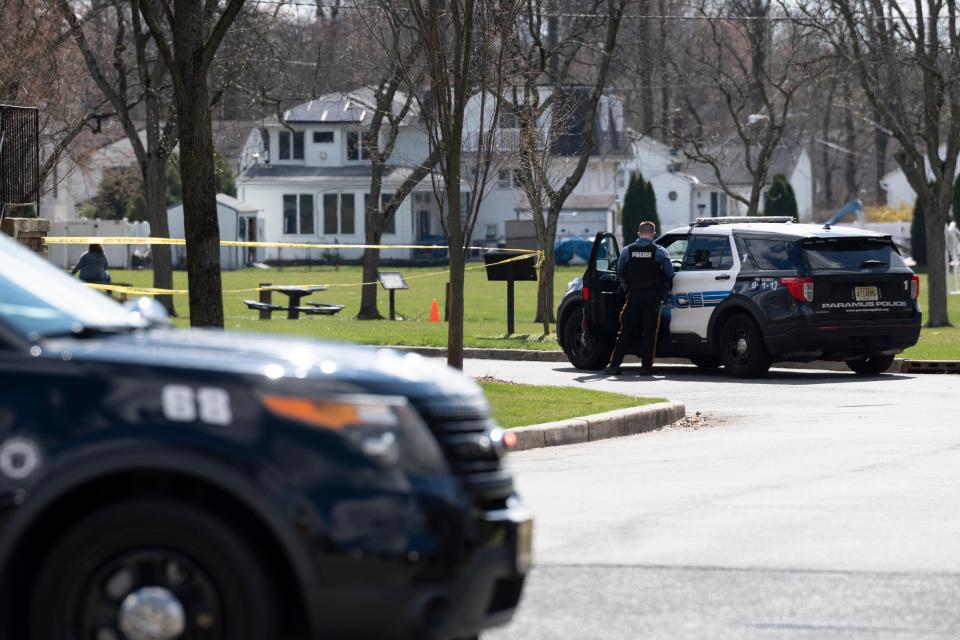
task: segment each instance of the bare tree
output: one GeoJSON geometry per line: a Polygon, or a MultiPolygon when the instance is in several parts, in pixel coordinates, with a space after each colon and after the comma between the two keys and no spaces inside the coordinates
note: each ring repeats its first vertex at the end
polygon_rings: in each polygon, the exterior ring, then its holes
{"type": "MultiPolygon", "coordinates": [[[[592,157],[603,152],[605,140],[596,140],[595,128],[624,11],[629,0],[594,0],[562,28],[552,14],[558,11],[558,3],[524,0],[521,19],[511,41],[515,70],[512,84],[505,90],[507,103],[518,120],[519,138],[516,150],[519,160],[519,178],[544,256],[539,272],[537,321],[543,323],[544,335],[548,334],[553,317],[554,246],[560,213],[567,199],[579,183],[592,157]],[[573,86],[578,73],[593,78],[590,86],[573,86]],[[595,48],[594,41],[602,35],[601,45],[595,48]]],[[[651,101],[648,115],[652,123],[653,113],[651,101]]]]}
{"type": "MultiPolygon", "coordinates": [[[[368,105],[373,111],[366,144],[372,168],[369,195],[365,208],[364,223],[365,245],[380,245],[384,232],[400,206],[413,190],[431,171],[436,164],[439,156],[439,149],[435,145],[426,159],[413,167],[387,201],[382,196],[382,184],[387,165],[393,154],[402,126],[414,117],[411,113],[414,101],[413,95],[400,93],[399,89],[403,79],[403,72],[397,67],[390,76],[381,80],[380,84],[374,89],[372,104],[368,105]]],[[[382,319],[377,304],[378,288],[376,284],[381,249],[370,247],[364,249],[363,260],[361,302],[357,317],[363,320],[382,319]]]]}
{"type": "MultiPolygon", "coordinates": [[[[40,183],[61,180],[55,170],[76,139],[87,127],[94,128],[99,121],[112,115],[106,102],[82,71],[84,63],[69,45],[69,33],[64,29],[56,8],[41,0],[8,0],[0,4],[0,102],[38,107],[42,161],[39,168],[40,183]]],[[[52,183],[47,190],[56,188],[52,183]]]]}
{"type": "Polygon", "coordinates": [[[926,214],[926,238],[929,264],[928,297],[928,327],[949,326],[944,250],[944,229],[951,206],[960,142],[960,29],[957,0],[919,0],[908,7],[882,0],[831,0],[803,6],[805,19],[820,30],[840,60],[854,71],[862,89],[881,126],[890,131],[900,147],[895,156],[910,185],[917,194],[926,214]]]}
{"type": "MultiPolygon", "coordinates": [[[[176,120],[172,107],[166,104],[165,95],[170,86],[163,84],[167,74],[163,61],[157,60],[151,42],[153,35],[142,25],[138,1],[113,0],[110,4],[98,5],[84,17],[77,16],[69,0],[59,0],[59,8],[82,55],[91,76],[113,109],[133,150],[143,179],[147,215],[153,237],[169,238],[166,195],[166,163],[175,146],[176,120]],[[92,43],[83,26],[98,11],[113,14],[113,37],[109,47],[92,43]],[[136,111],[143,114],[147,140],[141,139],[134,116],[136,111]],[[128,53],[132,43],[132,58],[128,53]]],[[[173,289],[173,282],[171,251],[169,245],[153,245],[153,287],[161,289],[173,289]]],[[[158,295],[156,299],[175,315],[172,295],[158,295]]]]}
{"type": "Polygon", "coordinates": [[[705,85],[706,101],[687,99],[686,104],[698,124],[717,120],[723,123],[717,131],[674,132],[688,158],[709,166],[719,186],[732,198],[746,206],[748,216],[757,214],[774,152],[781,144],[788,129],[791,110],[798,91],[820,72],[822,57],[812,38],[813,31],[804,25],[790,20],[785,6],[775,7],[770,0],[732,0],[721,5],[702,0],[695,8],[700,28],[691,34],[684,52],[674,63],[679,76],[692,85],[705,85]],[[750,193],[745,195],[729,184],[726,168],[733,164],[743,165],[751,177],[750,193]]]}
{"type": "Polygon", "coordinates": [[[141,0],[140,9],[173,81],[177,120],[183,193],[191,326],[223,327],[223,309],[222,286],[219,260],[220,240],[216,199],[216,183],[208,75],[218,48],[243,5],[245,0],[228,0],[218,14],[218,2],[190,0],[141,0]]]}
{"type": "MultiPolygon", "coordinates": [[[[518,0],[377,0],[390,26],[391,41],[395,43],[414,40],[422,42],[425,84],[420,85],[417,72],[407,68],[403,73],[405,89],[415,97],[423,115],[431,150],[438,156],[438,172],[431,173],[435,194],[444,211],[443,226],[447,236],[450,266],[450,284],[447,364],[462,369],[463,357],[463,326],[465,265],[481,203],[490,183],[493,141],[500,108],[500,99],[506,78],[505,44],[516,19],[518,0]],[[465,120],[475,118],[470,152],[466,153],[464,147],[465,120]],[[472,96],[479,96],[471,113],[466,112],[472,96]],[[463,188],[469,196],[463,199],[463,188]]],[[[403,51],[391,46],[390,54],[403,69],[403,51]]]]}
{"type": "MultiPolygon", "coordinates": [[[[402,203],[431,171],[438,161],[439,148],[434,146],[426,158],[416,158],[413,166],[386,201],[383,196],[383,179],[393,158],[398,138],[403,127],[422,123],[415,94],[401,90],[408,83],[414,86],[422,86],[424,80],[422,40],[413,33],[397,32],[398,41],[392,40],[392,32],[379,14],[364,16],[358,11],[374,42],[384,51],[390,51],[393,55],[365,55],[368,65],[378,68],[380,77],[376,85],[349,95],[350,99],[365,105],[371,111],[371,120],[363,144],[371,164],[370,188],[364,215],[365,245],[380,245],[384,233],[402,203]]],[[[369,247],[364,249],[363,258],[361,301],[357,319],[366,320],[383,319],[377,306],[378,288],[376,283],[380,257],[380,249],[369,247]]]]}

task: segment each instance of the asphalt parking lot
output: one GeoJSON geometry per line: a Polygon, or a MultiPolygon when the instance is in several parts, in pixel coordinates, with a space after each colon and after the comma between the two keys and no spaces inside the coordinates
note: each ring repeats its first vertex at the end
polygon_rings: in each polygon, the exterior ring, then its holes
{"type": "Polygon", "coordinates": [[[660,367],[653,379],[627,375],[616,379],[579,372],[564,364],[468,361],[466,372],[522,382],[585,386],[686,402],[688,413],[703,412],[706,423],[698,428],[674,428],[634,437],[517,453],[512,462],[522,494],[537,517],[536,570],[515,623],[489,638],[939,638],[960,636],[960,511],[956,507],[960,489],[960,376],[889,375],[867,380],[844,373],[774,370],[765,380],[735,381],[719,373],[705,375],[691,367],[660,367]]]}

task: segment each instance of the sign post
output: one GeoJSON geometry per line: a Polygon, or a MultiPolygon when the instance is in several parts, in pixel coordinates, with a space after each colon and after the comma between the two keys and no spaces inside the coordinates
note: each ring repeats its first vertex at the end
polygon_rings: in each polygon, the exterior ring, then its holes
{"type": "Polygon", "coordinates": [[[390,321],[395,320],[395,291],[399,289],[410,289],[400,272],[378,272],[378,279],[385,290],[389,291],[389,306],[390,308],[389,315],[390,321]]]}
{"type": "Polygon", "coordinates": [[[488,281],[502,281],[507,283],[507,335],[513,335],[515,331],[515,309],[514,282],[519,281],[536,281],[536,254],[531,254],[520,259],[504,262],[506,260],[517,257],[515,253],[491,251],[484,254],[488,281]]]}

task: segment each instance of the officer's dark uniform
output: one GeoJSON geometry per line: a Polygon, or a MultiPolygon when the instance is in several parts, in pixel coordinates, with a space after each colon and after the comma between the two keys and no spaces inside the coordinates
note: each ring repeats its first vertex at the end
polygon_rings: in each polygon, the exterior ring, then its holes
{"type": "Polygon", "coordinates": [[[652,366],[656,339],[657,321],[661,303],[670,287],[675,272],[667,251],[649,239],[641,238],[622,250],[617,263],[617,271],[626,290],[626,299],[620,314],[620,326],[615,346],[611,355],[608,370],[617,370],[624,357],[626,348],[638,337],[642,335],[641,355],[644,371],[649,370],[652,366]]]}

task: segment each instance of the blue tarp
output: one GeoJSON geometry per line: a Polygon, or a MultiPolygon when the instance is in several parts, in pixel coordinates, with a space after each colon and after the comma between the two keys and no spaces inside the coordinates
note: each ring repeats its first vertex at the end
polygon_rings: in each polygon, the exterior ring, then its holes
{"type": "Polygon", "coordinates": [[[593,243],[593,238],[571,237],[565,237],[555,242],[555,262],[559,265],[568,265],[577,257],[579,263],[585,263],[589,261],[593,243]]]}

